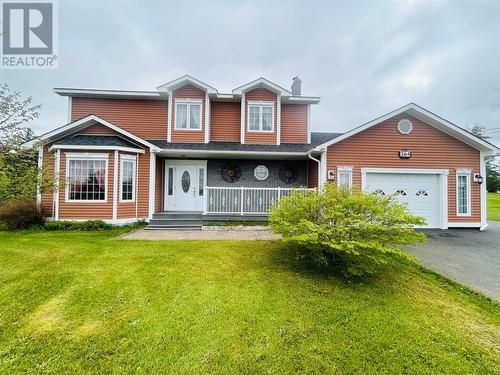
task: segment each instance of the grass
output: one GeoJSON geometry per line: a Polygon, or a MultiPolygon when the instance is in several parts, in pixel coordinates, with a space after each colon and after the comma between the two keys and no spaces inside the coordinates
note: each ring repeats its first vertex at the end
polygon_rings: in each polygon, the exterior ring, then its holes
{"type": "Polygon", "coordinates": [[[500,372],[500,304],[414,265],[400,265],[362,283],[353,283],[317,272],[299,264],[291,253],[278,242],[252,241],[185,241],[167,242],[114,240],[121,229],[99,232],[54,232],[32,231],[0,233],[0,373],[210,373],[416,373],[484,374],[500,372]]]}
{"type": "Polygon", "coordinates": [[[488,193],[487,197],[488,213],[488,220],[500,221],[500,193],[488,193]]]}

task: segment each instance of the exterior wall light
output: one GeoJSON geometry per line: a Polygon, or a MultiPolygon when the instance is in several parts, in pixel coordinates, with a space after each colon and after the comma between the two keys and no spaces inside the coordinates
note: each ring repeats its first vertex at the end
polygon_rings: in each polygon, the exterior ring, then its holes
{"type": "Polygon", "coordinates": [[[474,182],[475,180],[478,184],[482,184],[484,181],[483,175],[482,177],[481,174],[475,174],[474,177],[474,182]]]}

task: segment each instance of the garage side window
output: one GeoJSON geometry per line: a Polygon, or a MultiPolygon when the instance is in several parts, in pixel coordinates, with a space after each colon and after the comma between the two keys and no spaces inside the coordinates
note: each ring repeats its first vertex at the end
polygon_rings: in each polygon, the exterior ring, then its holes
{"type": "Polygon", "coordinates": [[[337,177],[338,175],[337,181],[337,185],[340,187],[344,187],[350,189],[352,189],[352,167],[338,167],[337,170],[337,177]]]}
{"type": "Polygon", "coordinates": [[[457,198],[456,196],[457,202],[457,215],[462,216],[470,216],[470,172],[468,171],[458,171],[457,174],[457,198]]]}

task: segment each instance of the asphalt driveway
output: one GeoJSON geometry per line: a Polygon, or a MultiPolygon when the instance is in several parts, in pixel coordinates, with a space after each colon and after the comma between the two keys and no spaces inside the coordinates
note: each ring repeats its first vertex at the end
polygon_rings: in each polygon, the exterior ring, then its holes
{"type": "Polygon", "coordinates": [[[428,237],[428,243],[420,245],[416,248],[408,249],[418,257],[423,266],[500,301],[500,222],[490,221],[487,229],[483,233],[475,229],[424,230],[428,237]]]}

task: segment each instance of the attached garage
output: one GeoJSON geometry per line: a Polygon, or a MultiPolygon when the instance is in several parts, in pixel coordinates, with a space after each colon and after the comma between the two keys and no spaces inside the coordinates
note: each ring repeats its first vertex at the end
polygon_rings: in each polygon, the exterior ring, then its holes
{"type": "Polygon", "coordinates": [[[395,195],[400,203],[407,204],[409,209],[412,214],[426,218],[426,227],[431,228],[439,228],[445,225],[444,219],[446,207],[443,203],[446,202],[446,188],[442,188],[446,177],[447,171],[443,170],[408,170],[392,169],[362,168],[362,186],[365,191],[382,195],[395,195]]]}

